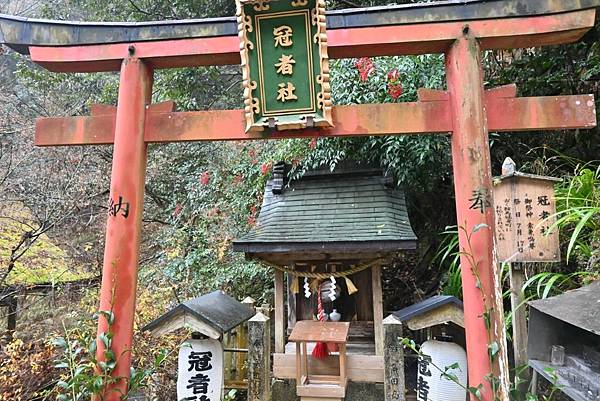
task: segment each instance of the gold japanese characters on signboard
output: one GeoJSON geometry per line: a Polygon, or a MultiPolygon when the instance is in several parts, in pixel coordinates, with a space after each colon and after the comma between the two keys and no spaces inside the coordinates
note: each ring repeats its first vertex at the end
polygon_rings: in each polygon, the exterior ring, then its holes
{"type": "Polygon", "coordinates": [[[284,47],[288,47],[293,45],[292,36],[293,31],[292,28],[286,25],[282,25],[277,27],[273,30],[274,42],[275,42],[274,46],[277,47],[279,46],[284,47]]]}
{"type": "Polygon", "coordinates": [[[494,194],[495,234],[498,257],[501,262],[527,262],[556,261],[560,260],[558,228],[550,229],[555,221],[556,206],[554,196],[554,184],[562,180],[556,178],[515,172],[513,160],[507,159],[509,171],[503,171],[503,175],[494,179],[494,194]]]}
{"type": "Polygon", "coordinates": [[[246,132],[261,131],[268,129],[282,130],[332,126],[330,87],[324,0],[237,0],[237,17],[240,42],[241,63],[243,76],[246,132]]]}
{"type": "Polygon", "coordinates": [[[293,65],[297,62],[293,59],[293,55],[287,55],[283,54],[279,59],[279,63],[275,64],[277,68],[277,72],[278,74],[287,75],[292,75],[293,73],[293,65]]]}

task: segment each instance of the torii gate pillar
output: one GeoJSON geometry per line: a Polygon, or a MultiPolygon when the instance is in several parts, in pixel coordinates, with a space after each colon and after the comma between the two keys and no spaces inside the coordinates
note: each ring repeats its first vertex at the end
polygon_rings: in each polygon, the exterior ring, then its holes
{"type": "Polygon", "coordinates": [[[469,386],[476,387],[483,383],[485,399],[493,399],[508,400],[507,390],[509,381],[507,353],[498,350],[506,350],[501,287],[496,272],[497,261],[493,252],[494,246],[491,165],[487,121],[484,107],[483,76],[481,61],[481,51],[478,41],[470,36],[468,26],[464,26],[462,38],[457,39],[446,55],[446,71],[453,130],[451,138],[453,171],[459,240],[468,363],[469,386]],[[482,382],[482,378],[498,378],[500,383],[482,382]]]}
{"type": "MultiPolygon", "coordinates": [[[[106,386],[100,399],[108,401],[120,400],[127,391],[132,347],[139,255],[145,179],[147,147],[144,137],[146,106],[151,102],[153,71],[143,61],[133,58],[125,58],[122,63],[119,88],[110,190],[109,212],[106,229],[106,238],[100,299],[100,311],[111,311],[116,318],[110,325],[107,316],[100,314],[98,326],[98,338],[110,331],[114,336],[110,347],[117,362],[113,372],[113,377],[117,378],[117,382],[106,386]]],[[[102,341],[98,341],[97,359],[106,361],[105,346],[102,341]]]]}
{"type": "MultiPolygon", "coordinates": [[[[419,4],[412,23],[390,24],[386,13],[369,17],[371,24],[347,27],[348,20],[327,32],[327,42],[331,58],[410,55],[445,52],[448,92],[426,90],[419,92],[419,102],[333,106],[334,128],[327,130],[312,129],[274,132],[267,136],[271,139],[414,134],[451,133],[453,165],[463,284],[468,360],[469,386],[479,388],[481,396],[470,395],[473,401],[508,400],[508,373],[500,281],[493,249],[494,218],[491,199],[492,189],[488,129],[497,132],[590,128],[597,126],[593,95],[559,96],[517,98],[515,85],[483,91],[481,50],[552,45],[579,40],[595,23],[596,7],[600,7],[600,0],[589,0],[586,7],[576,2],[504,0],[518,8],[527,2],[534,14],[514,16],[508,4],[491,16],[487,4],[439,4],[454,9],[443,21],[423,22],[419,4]],[[468,13],[474,18],[461,20],[468,13]]],[[[100,106],[89,116],[38,119],[36,126],[36,146],[115,144],[100,308],[116,316],[110,325],[106,315],[99,318],[98,360],[106,360],[103,334],[110,330],[114,335],[110,348],[118,362],[112,374],[115,380],[104,388],[103,401],[116,401],[126,398],[131,352],[147,143],[190,141],[241,140],[264,139],[265,134],[245,132],[244,110],[174,112],[172,102],[148,107],[151,95],[152,68],[172,68],[240,64],[238,36],[221,32],[216,24],[197,38],[163,37],[153,40],[127,40],[126,34],[136,30],[128,25],[122,29],[123,41],[115,44],[113,39],[91,43],[79,39],[94,37],[80,32],[95,29],[80,24],[65,31],[64,22],[52,24],[26,21],[10,21],[21,27],[27,40],[16,38],[14,43],[25,43],[34,62],[54,72],[93,72],[121,70],[118,108],[100,106]],[[45,38],[51,37],[53,31],[59,43],[46,43],[45,38]],[[40,30],[46,34],[36,34],[32,44],[28,34],[40,30]]],[[[403,21],[409,8],[388,9],[403,21]]],[[[139,27],[137,38],[153,37],[147,27],[139,27]]],[[[21,31],[10,28],[2,31],[9,36],[21,31]]]]}

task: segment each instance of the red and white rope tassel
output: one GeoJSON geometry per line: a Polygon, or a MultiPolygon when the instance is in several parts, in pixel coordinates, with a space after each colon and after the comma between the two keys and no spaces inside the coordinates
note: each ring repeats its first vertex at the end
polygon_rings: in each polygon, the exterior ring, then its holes
{"type": "MultiPolygon", "coordinates": [[[[317,359],[323,359],[329,356],[329,351],[326,343],[322,342],[318,342],[312,352],[312,356],[317,359]]],[[[318,285],[317,296],[317,319],[321,322],[325,322],[325,317],[324,310],[321,297],[321,290],[320,285],[318,285]]]]}

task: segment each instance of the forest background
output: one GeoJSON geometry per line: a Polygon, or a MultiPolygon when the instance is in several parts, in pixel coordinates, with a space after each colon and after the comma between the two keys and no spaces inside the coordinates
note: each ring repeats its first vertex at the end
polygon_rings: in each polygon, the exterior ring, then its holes
{"type": "MultiPolygon", "coordinates": [[[[230,243],[256,223],[265,183],[275,162],[283,160],[294,165],[293,178],[299,178],[307,169],[325,165],[331,168],[348,159],[380,166],[407,192],[411,220],[420,242],[416,252],[398,254],[394,263],[384,269],[385,311],[392,311],[439,292],[461,296],[456,251],[454,196],[448,137],[433,135],[272,141],[188,143],[149,146],[136,328],[140,327],[179,302],[219,288],[238,299],[251,296],[259,303],[272,303],[272,271],[231,251],[230,243]]],[[[61,372],[52,365],[65,356],[58,338],[89,340],[96,329],[92,316],[97,309],[98,287],[65,285],[83,280],[95,282],[101,271],[112,149],[107,147],[34,148],[33,139],[34,118],[48,116],[86,115],[93,103],[116,104],[118,74],[50,74],[5,48],[0,50],[0,277],[1,297],[19,294],[17,329],[12,340],[3,340],[0,351],[0,400],[27,400],[63,392],[58,385],[61,372]],[[44,297],[21,291],[34,285],[47,285],[44,297]]],[[[571,132],[531,132],[506,135],[490,134],[493,173],[498,175],[505,156],[513,158],[522,171],[565,178],[557,188],[563,255],[561,264],[526,265],[528,297],[548,297],[599,277],[600,259],[600,129],[571,132]]],[[[600,50],[597,27],[582,42],[570,45],[484,53],[485,87],[516,83],[520,97],[593,93],[600,100],[600,50]]],[[[443,55],[332,60],[332,91],[335,104],[415,101],[417,88],[445,89],[443,55]]],[[[0,13],[65,20],[138,21],[233,16],[235,8],[233,0],[11,0],[0,4],[0,13]]],[[[195,110],[240,108],[243,100],[240,67],[234,66],[157,71],[152,101],[175,100],[179,110],[195,110]]],[[[176,349],[178,338],[152,339],[136,333],[135,365],[140,372],[150,372],[163,349],[176,349]]],[[[174,399],[175,364],[171,354],[153,376],[154,390],[162,400],[174,399]]],[[[330,0],[328,9],[386,5],[385,0],[330,0]]],[[[5,322],[6,310],[0,316],[5,322]]]]}

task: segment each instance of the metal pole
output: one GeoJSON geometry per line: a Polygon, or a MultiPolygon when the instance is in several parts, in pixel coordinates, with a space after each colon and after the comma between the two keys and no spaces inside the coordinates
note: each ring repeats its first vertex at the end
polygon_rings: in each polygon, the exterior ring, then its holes
{"type": "MultiPolygon", "coordinates": [[[[100,296],[100,311],[112,311],[115,320],[111,325],[105,316],[100,316],[98,325],[97,354],[98,361],[106,361],[105,348],[101,336],[105,333],[111,332],[113,336],[110,348],[117,361],[112,376],[118,380],[104,387],[103,401],[113,401],[122,400],[127,391],[130,368],[137,281],[137,270],[138,266],[146,164],[146,145],[144,141],[144,127],[146,106],[151,102],[151,89],[153,80],[152,69],[137,58],[125,58],[122,63],[119,88],[108,217],[107,222],[102,284],[100,296]]],[[[131,54],[136,49],[130,49],[131,54]]]]}
{"type": "MultiPolygon", "coordinates": [[[[508,369],[502,305],[502,293],[496,271],[497,262],[494,252],[493,232],[494,224],[491,171],[487,124],[485,116],[483,92],[483,76],[479,43],[470,34],[468,24],[463,29],[463,36],[457,39],[446,55],[446,70],[453,125],[452,142],[452,154],[457,217],[461,258],[466,338],[468,359],[469,386],[476,387],[483,384],[482,401],[492,401],[497,396],[501,401],[508,400],[508,369]],[[500,388],[495,395],[491,389],[491,373],[499,379],[500,388]],[[489,359],[489,347],[498,348],[493,362],[489,359]]],[[[471,401],[477,398],[471,394],[471,401]]]]}

